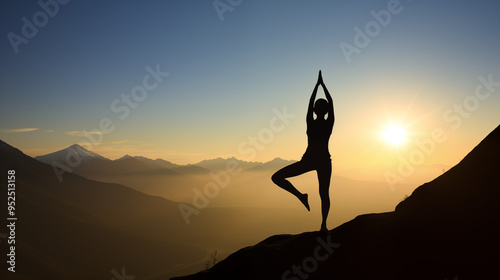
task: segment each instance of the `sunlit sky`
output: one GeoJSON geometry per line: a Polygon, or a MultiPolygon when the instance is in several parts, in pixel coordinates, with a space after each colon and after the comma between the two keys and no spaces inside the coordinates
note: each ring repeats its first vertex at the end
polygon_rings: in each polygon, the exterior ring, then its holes
{"type": "Polygon", "coordinates": [[[50,153],[86,139],[80,131],[98,129],[101,119],[108,118],[115,127],[113,131],[102,135],[102,141],[92,147],[95,152],[113,160],[127,154],[166,159],[181,164],[194,163],[207,158],[228,157],[265,161],[275,158],[300,159],[307,145],[305,118],[308,101],[320,69],[334,102],[336,120],[329,148],[337,168],[369,168],[397,164],[420,149],[416,142],[426,141],[436,129],[441,129],[445,139],[424,155],[423,164],[454,165],[500,123],[500,66],[500,3],[496,1],[395,1],[306,1],[300,0],[266,1],[244,1],[227,11],[218,13],[212,1],[72,1],[64,5],[24,43],[12,46],[9,32],[23,37],[23,16],[32,23],[34,14],[43,10],[36,1],[1,1],[0,24],[2,39],[0,44],[0,138],[32,156],[50,153]],[[125,106],[121,98],[143,83],[148,67],[170,73],[126,115],[116,107],[125,106]],[[406,131],[405,140],[397,145],[385,140],[382,131],[394,123],[406,131]],[[389,7],[396,11],[384,24],[374,23],[374,14],[389,7]],[[283,125],[278,121],[270,126],[277,110],[281,112],[285,106],[288,113],[296,116],[283,125]],[[480,87],[480,99],[474,95],[480,76],[493,81],[492,85],[480,87]],[[359,49],[347,59],[340,46],[343,42],[359,49]],[[363,43],[354,30],[358,26],[366,35],[367,24],[372,37],[363,43]],[[260,135],[258,150],[249,143],[247,137],[260,135]]]}

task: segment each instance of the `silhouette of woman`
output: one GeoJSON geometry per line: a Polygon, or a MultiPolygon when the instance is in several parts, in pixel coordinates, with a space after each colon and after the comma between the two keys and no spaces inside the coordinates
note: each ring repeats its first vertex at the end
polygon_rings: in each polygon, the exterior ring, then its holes
{"type": "Polygon", "coordinates": [[[330,207],[329,191],[332,167],[331,162],[331,158],[328,147],[329,140],[334,124],[334,118],[333,101],[322,79],[320,70],[318,80],[310,99],[306,120],[307,126],[308,146],[301,160],[283,168],[272,175],[272,181],[278,186],[296,196],[304,205],[309,212],[308,195],[305,193],[303,194],[294,187],[286,178],[297,176],[316,169],[319,183],[319,190],[322,207],[322,218],[321,231],[327,231],[326,222],[330,207]],[[327,100],[323,99],[319,99],[315,102],[318,85],[322,86],[327,100]],[[313,113],[317,114],[314,120],[313,113]]]}

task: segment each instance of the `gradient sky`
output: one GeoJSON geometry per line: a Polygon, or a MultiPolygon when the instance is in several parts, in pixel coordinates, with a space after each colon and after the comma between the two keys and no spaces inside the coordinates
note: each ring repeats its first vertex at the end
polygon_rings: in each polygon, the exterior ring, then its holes
{"type": "Polygon", "coordinates": [[[434,128],[442,129],[447,138],[425,156],[425,164],[454,165],[483,138],[500,123],[500,86],[496,86],[485,100],[473,99],[479,75],[500,82],[500,1],[400,1],[398,14],[392,14],[390,21],[348,62],[340,47],[342,41],[354,46],[355,27],[362,29],[374,19],[370,11],[386,10],[390,1],[308,1],[300,0],[266,1],[243,1],[220,18],[212,1],[73,1],[59,7],[59,9],[27,44],[21,44],[16,54],[7,36],[11,32],[21,36],[24,16],[30,21],[41,8],[35,1],[0,1],[1,40],[0,47],[0,138],[32,156],[53,152],[85,139],[78,131],[97,129],[102,118],[109,118],[115,127],[93,150],[112,159],[128,154],[164,159],[183,164],[221,156],[249,159],[237,149],[250,136],[268,132],[269,123],[274,117],[273,109],[281,110],[286,106],[288,112],[297,116],[258,150],[253,160],[266,161],[276,157],[299,160],[306,147],[305,118],[308,101],[320,68],[334,101],[336,121],[330,145],[336,168],[377,167],[396,164],[418,149],[416,142],[430,137],[434,128]],[[157,67],[170,75],[122,120],[110,107],[114,100],[141,84],[148,66],[157,67]],[[380,130],[391,122],[402,124],[408,132],[408,141],[397,148],[381,141],[380,130]],[[454,111],[454,104],[462,104],[465,99],[472,109],[461,117],[454,111]]]}

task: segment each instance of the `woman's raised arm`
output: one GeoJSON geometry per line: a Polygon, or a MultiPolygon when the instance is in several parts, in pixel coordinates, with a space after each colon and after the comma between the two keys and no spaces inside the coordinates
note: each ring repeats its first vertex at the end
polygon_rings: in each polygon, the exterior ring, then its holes
{"type": "MultiPolygon", "coordinates": [[[[333,101],[332,97],[331,96],[326,87],[321,77],[321,86],[322,86],[327,100],[329,104],[328,112],[328,116],[327,120],[334,122],[335,118],[334,114],[333,101]]],[[[321,76],[321,70],[320,72],[320,78],[321,76]]]]}
{"type": "Polygon", "coordinates": [[[318,86],[322,83],[321,70],[319,72],[318,80],[315,86],[309,102],[308,111],[306,117],[306,122],[309,123],[309,122],[314,120],[313,113],[314,109],[314,105],[317,93],[318,86]]]}

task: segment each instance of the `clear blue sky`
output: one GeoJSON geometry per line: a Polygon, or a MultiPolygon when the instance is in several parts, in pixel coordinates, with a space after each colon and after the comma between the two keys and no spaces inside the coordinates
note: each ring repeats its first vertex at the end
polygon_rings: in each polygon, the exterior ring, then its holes
{"type": "Polygon", "coordinates": [[[160,157],[183,163],[219,156],[238,156],[237,147],[248,135],[257,134],[273,116],[272,109],[286,107],[298,117],[257,156],[256,160],[266,160],[278,156],[298,159],[305,148],[305,109],[319,69],[323,70],[325,82],[334,96],[337,116],[334,139],[339,147],[353,145],[349,151],[366,149],[367,143],[352,141],[352,137],[371,139],[367,132],[384,124],[385,117],[418,124],[412,127],[414,133],[429,134],[433,127],[442,127],[467,150],[499,123],[500,87],[465,120],[460,129],[450,129],[452,123],[443,122],[442,113],[474,92],[478,76],[493,74],[493,81],[500,81],[500,1],[400,1],[400,13],[392,14],[391,21],[348,63],[339,46],[343,41],[354,46],[355,26],[363,29],[373,18],[370,12],[387,9],[389,0],[366,1],[244,0],[231,11],[225,12],[222,21],[211,1],[73,1],[59,7],[59,12],[15,53],[8,37],[9,31],[21,36],[24,16],[32,23],[34,14],[43,9],[34,1],[0,1],[0,26],[2,38],[0,45],[0,138],[32,155],[44,154],[70,145],[84,139],[70,132],[95,129],[102,118],[110,118],[116,126],[115,131],[104,136],[104,142],[95,150],[113,159],[126,153],[160,157]],[[146,73],[145,66],[157,66],[171,74],[122,121],[110,108],[111,102],[141,83],[146,73]],[[16,132],[26,128],[38,128],[28,132],[16,132]]]}

